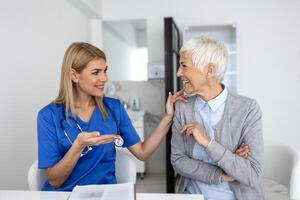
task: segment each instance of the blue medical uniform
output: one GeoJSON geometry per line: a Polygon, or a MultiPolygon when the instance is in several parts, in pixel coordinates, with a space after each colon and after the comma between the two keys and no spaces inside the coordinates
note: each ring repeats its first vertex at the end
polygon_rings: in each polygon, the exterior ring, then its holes
{"type": "MultiPolygon", "coordinates": [[[[38,134],[38,166],[42,169],[50,168],[60,161],[71,147],[71,143],[65,135],[64,129],[73,143],[80,131],[77,125],[78,124],[84,132],[99,131],[101,135],[110,134],[120,134],[124,141],[123,147],[129,147],[139,142],[140,139],[120,101],[112,98],[104,97],[103,101],[109,116],[104,120],[101,113],[97,105],[88,123],[83,121],[77,116],[73,117],[67,121],[65,117],[65,109],[63,105],[52,103],[43,108],[38,114],[37,122],[38,134]]],[[[49,191],[71,191],[76,185],[99,184],[112,184],[117,183],[115,172],[115,166],[116,152],[114,142],[103,144],[96,146],[84,156],[80,157],[72,172],[63,185],[57,188],[52,187],[47,180],[42,190],[49,191]]]]}

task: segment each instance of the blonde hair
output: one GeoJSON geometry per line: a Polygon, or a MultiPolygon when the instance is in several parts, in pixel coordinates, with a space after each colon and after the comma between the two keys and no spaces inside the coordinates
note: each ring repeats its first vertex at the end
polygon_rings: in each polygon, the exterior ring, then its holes
{"type": "MultiPolygon", "coordinates": [[[[90,61],[97,59],[103,59],[106,61],[105,53],[96,47],[88,43],[82,42],[75,42],[69,46],[64,56],[61,71],[61,76],[59,93],[57,97],[54,101],[54,103],[63,104],[65,107],[65,114],[67,119],[69,116],[69,111],[71,111],[72,115],[75,115],[75,111],[74,94],[75,87],[74,83],[71,78],[71,73],[72,69],[79,73],[85,68],[90,61]]],[[[103,103],[102,97],[98,97],[94,96],[94,99],[101,112],[104,119],[108,116],[103,103]]]]}
{"type": "Polygon", "coordinates": [[[180,50],[180,54],[189,54],[191,57],[192,62],[199,70],[203,70],[203,69],[207,64],[211,63],[215,65],[216,67],[216,78],[221,82],[222,82],[227,69],[228,55],[228,51],[226,47],[220,41],[206,37],[203,36],[198,38],[193,38],[188,41],[184,44],[180,50]]]}

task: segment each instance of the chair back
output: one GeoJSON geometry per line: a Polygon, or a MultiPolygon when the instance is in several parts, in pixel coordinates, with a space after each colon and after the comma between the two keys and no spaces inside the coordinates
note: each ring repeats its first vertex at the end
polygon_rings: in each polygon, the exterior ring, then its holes
{"type": "Polygon", "coordinates": [[[265,153],[264,164],[264,177],[275,181],[287,187],[289,191],[290,197],[292,199],[300,199],[300,192],[299,188],[300,182],[300,154],[299,150],[287,144],[279,142],[273,141],[265,141],[265,150],[264,155],[265,153]]]}
{"type": "Polygon", "coordinates": [[[41,190],[43,185],[46,181],[47,180],[46,175],[44,171],[44,169],[39,169],[38,166],[38,161],[35,161],[31,166],[29,169],[27,178],[29,190],[34,191],[39,191],[41,190]]]}
{"type": "Polygon", "coordinates": [[[117,181],[119,183],[124,183],[131,182],[136,183],[136,175],[137,171],[136,164],[136,160],[134,156],[126,149],[121,149],[117,148],[116,159],[115,168],[116,172],[115,170],[117,181]]]}
{"type": "MultiPolygon", "coordinates": [[[[121,149],[117,148],[116,151],[116,163],[115,170],[116,176],[118,183],[122,183],[131,182],[135,183],[136,181],[136,162],[134,157],[126,150],[121,149]]],[[[31,166],[29,169],[27,178],[29,190],[35,191],[39,191],[41,190],[43,185],[46,181],[47,180],[44,169],[39,169],[38,166],[38,161],[35,161],[31,166]]]]}

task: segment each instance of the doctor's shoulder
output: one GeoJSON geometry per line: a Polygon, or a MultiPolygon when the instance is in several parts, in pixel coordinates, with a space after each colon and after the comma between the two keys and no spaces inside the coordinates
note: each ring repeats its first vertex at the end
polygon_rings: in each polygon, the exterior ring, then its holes
{"type": "Polygon", "coordinates": [[[119,110],[121,108],[119,107],[123,105],[122,104],[120,100],[115,98],[109,97],[104,96],[103,99],[104,104],[105,106],[109,106],[109,110],[110,109],[116,110],[115,109],[119,110]]]}
{"type": "Polygon", "coordinates": [[[40,110],[38,113],[38,117],[41,116],[43,116],[49,118],[53,116],[55,116],[64,112],[64,105],[62,104],[60,104],[52,102],[42,108],[40,110]]]}

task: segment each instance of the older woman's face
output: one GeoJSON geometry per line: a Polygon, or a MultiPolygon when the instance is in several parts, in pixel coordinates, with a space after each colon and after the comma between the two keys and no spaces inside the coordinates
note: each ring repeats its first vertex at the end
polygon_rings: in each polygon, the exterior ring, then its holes
{"type": "Polygon", "coordinates": [[[184,91],[188,94],[199,92],[201,92],[201,88],[206,84],[207,80],[204,72],[200,72],[193,64],[190,55],[185,53],[180,55],[180,66],[177,72],[177,76],[180,77],[180,78],[183,83],[184,91]]]}

